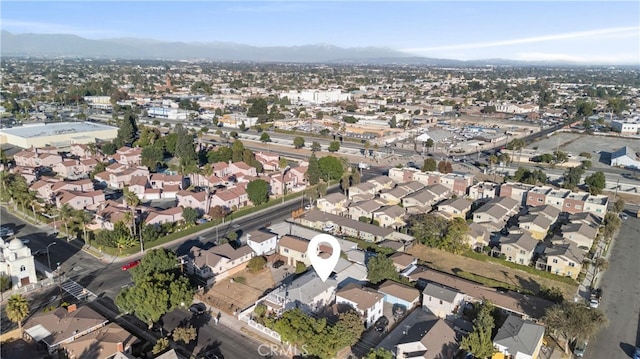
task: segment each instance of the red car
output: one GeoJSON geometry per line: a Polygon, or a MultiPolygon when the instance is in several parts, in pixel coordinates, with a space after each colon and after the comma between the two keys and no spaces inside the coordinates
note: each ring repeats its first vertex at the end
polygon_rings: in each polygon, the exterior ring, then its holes
{"type": "Polygon", "coordinates": [[[125,271],[126,271],[135,267],[140,264],[140,260],[135,260],[137,261],[133,261],[127,264],[122,266],[122,270],[125,271]]]}

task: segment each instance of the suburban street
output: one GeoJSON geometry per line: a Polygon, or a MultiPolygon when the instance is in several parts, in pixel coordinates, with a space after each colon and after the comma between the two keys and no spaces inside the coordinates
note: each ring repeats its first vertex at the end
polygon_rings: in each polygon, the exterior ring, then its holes
{"type": "Polygon", "coordinates": [[[603,310],[609,321],[608,327],[602,329],[595,338],[591,339],[584,358],[633,358],[634,347],[640,346],[640,303],[638,299],[640,295],[640,269],[638,262],[640,255],[640,219],[630,215],[628,219],[622,221],[622,226],[611,253],[608,269],[601,279],[600,286],[604,292],[599,309],[603,310]]]}
{"type": "MultiPolygon", "coordinates": [[[[49,247],[52,266],[60,262],[60,272],[66,274],[67,278],[75,281],[97,295],[101,306],[116,311],[113,300],[122,287],[131,282],[130,273],[121,270],[122,262],[104,263],[73,245],[58,239],[55,244],[49,247]]],[[[206,351],[219,354],[226,358],[264,358],[259,354],[258,349],[261,343],[222,324],[214,327],[208,321],[204,324],[200,319],[198,346],[207,347],[206,351]]],[[[53,229],[47,231],[32,225],[13,215],[3,207],[0,210],[2,217],[2,224],[13,228],[18,238],[29,238],[28,246],[34,251],[44,248],[53,241],[53,229]]],[[[262,216],[258,216],[258,220],[246,218],[232,222],[223,228],[227,229],[235,225],[245,226],[248,222],[252,224],[242,228],[248,231],[259,228],[270,221],[283,219],[290,214],[290,209],[299,207],[299,202],[287,202],[281,211],[268,211],[262,216]]],[[[41,308],[59,301],[61,293],[65,299],[67,295],[56,286],[52,286],[29,295],[30,304],[32,308],[41,308]]],[[[145,326],[133,318],[123,319],[141,330],[146,330],[145,326]]],[[[13,329],[16,325],[7,320],[2,320],[2,332],[13,329]]],[[[186,251],[192,245],[175,244],[170,249],[186,251]]],[[[47,255],[35,259],[47,267],[47,255]]],[[[215,238],[215,230],[206,237],[211,239],[215,238]]],[[[4,314],[4,305],[0,309],[4,314]]]]}

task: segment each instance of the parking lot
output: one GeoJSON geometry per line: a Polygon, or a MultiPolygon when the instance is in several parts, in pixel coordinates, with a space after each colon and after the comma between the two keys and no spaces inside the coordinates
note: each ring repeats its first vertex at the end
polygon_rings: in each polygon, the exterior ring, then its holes
{"type": "Polygon", "coordinates": [[[572,155],[577,156],[582,152],[586,152],[592,155],[591,161],[594,168],[604,168],[609,167],[608,162],[610,158],[610,153],[625,146],[628,146],[636,150],[640,150],[639,139],[580,134],[579,133],[557,133],[554,135],[540,140],[526,146],[527,150],[536,148],[539,153],[550,153],[558,149],[572,155]],[[601,153],[595,153],[595,151],[601,151],[601,153]]]}

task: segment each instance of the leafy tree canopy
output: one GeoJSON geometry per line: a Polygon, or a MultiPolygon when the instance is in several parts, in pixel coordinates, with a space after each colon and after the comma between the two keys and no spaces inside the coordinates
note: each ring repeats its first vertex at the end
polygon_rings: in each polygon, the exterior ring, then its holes
{"type": "Polygon", "coordinates": [[[248,183],[246,190],[249,198],[255,205],[259,205],[268,201],[269,197],[269,186],[267,182],[261,179],[257,179],[248,183]]]}

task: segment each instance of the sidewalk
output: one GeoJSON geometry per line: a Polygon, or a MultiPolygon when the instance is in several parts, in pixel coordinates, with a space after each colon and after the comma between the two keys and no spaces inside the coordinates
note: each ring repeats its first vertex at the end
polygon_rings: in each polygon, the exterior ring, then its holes
{"type": "MultiPolygon", "coordinates": [[[[590,300],[591,288],[599,288],[602,275],[605,271],[598,271],[594,263],[589,266],[589,267],[583,280],[579,285],[574,301],[579,301],[581,297],[587,302],[590,300]]],[[[594,257],[594,262],[600,257],[608,261],[611,254],[611,249],[615,244],[618,233],[616,233],[612,238],[605,253],[605,249],[606,245],[603,240],[599,240],[594,257]],[[603,252],[605,255],[601,256],[603,252]]]]}

